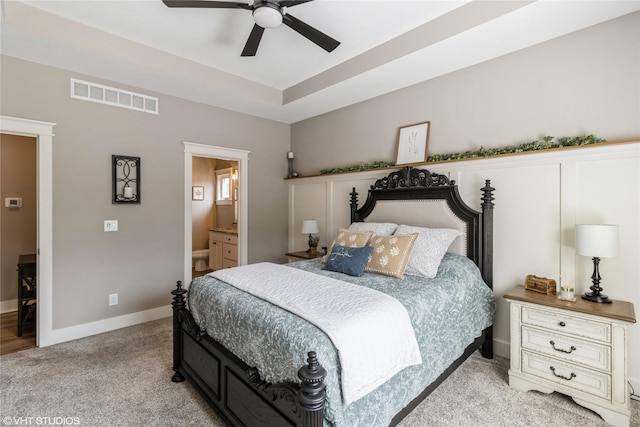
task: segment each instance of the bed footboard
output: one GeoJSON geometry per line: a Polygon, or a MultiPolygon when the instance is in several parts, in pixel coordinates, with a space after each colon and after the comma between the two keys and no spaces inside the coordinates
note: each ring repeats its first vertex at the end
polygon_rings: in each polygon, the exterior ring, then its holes
{"type": "Polygon", "coordinates": [[[316,353],[312,351],[308,353],[307,364],[297,372],[302,384],[287,383],[271,384],[263,381],[257,369],[248,366],[222,345],[200,330],[187,308],[184,295],[187,291],[182,288],[182,284],[179,280],[175,290],[171,292],[173,296],[173,372],[172,381],[177,382],[188,380],[227,424],[235,426],[282,426],[321,427],[323,423],[323,412],[326,398],[324,380],[326,372],[317,360],[316,353]]]}

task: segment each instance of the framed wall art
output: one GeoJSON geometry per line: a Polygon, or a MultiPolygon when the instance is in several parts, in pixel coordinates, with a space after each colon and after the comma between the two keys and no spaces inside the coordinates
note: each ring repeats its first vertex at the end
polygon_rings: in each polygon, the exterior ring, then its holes
{"type": "Polygon", "coordinates": [[[420,123],[400,128],[399,133],[398,145],[397,150],[396,165],[400,165],[416,163],[424,163],[427,159],[427,148],[430,125],[430,121],[420,123]]]}
{"type": "Polygon", "coordinates": [[[120,155],[112,155],[112,204],[139,204],[141,199],[140,188],[140,166],[141,162],[140,157],[136,157],[120,155]]]}
{"type": "Polygon", "coordinates": [[[192,200],[196,201],[200,201],[204,200],[204,186],[192,186],[192,200]]]}

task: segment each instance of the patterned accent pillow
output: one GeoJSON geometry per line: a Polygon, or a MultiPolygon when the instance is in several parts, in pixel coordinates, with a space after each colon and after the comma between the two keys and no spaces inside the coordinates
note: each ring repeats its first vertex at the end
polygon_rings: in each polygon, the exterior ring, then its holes
{"type": "Polygon", "coordinates": [[[346,229],[338,229],[338,231],[336,236],[328,250],[328,254],[323,257],[323,261],[326,263],[334,245],[338,244],[342,246],[349,247],[362,247],[366,246],[370,239],[373,234],[371,231],[365,232],[360,232],[350,231],[346,229]]]}
{"type": "Polygon", "coordinates": [[[421,276],[428,278],[436,277],[439,266],[444,255],[455,238],[464,234],[460,230],[439,228],[429,228],[400,225],[396,231],[399,234],[418,233],[419,235],[415,243],[414,248],[405,272],[407,274],[421,276]]]}
{"type": "Polygon", "coordinates": [[[353,276],[359,277],[363,275],[367,263],[370,255],[373,250],[373,246],[357,247],[359,248],[341,246],[343,245],[336,244],[333,247],[331,252],[328,256],[328,260],[323,269],[342,273],[353,276]]]}
{"type": "Polygon", "coordinates": [[[407,264],[410,258],[411,252],[418,235],[418,233],[407,235],[377,236],[372,237],[370,244],[374,247],[364,271],[386,275],[398,278],[402,278],[407,264]]]}
{"type": "Polygon", "coordinates": [[[376,223],[358,222],[354,222],[349,226],[349,230],[352,231],[361,232],[372,231],[374,235],[392,235],[395,231],[397,229],[398,225],[394,223],[376,223]]]}

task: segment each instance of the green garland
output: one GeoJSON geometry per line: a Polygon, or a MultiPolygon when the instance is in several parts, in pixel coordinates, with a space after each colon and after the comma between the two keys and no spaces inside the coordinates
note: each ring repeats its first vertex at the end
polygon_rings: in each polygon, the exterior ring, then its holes
{"type": "MultiPolygon", "coordinates": [[[[554,136],[546,136],[541,139],[521,144],[494,148],[485,148],[481,146],[479,150],[447,154],[429,156],[426,163],[466,159],[487,157],[499,155],[542,150],[564,147],[577,146],[582,146],[606,142],[606,140],[599,138],[593,134],[585,136],[571,137],[563,137],[556,140],[554,136]]],[[[356,172],[373,169],[390,167],[395,166],[395,162],[376,161],[376,162],[337,168],[324,169],[320,171],[320,175],[337,173],[356,172]]]]}
{"type": "Polygon", "coordinates": [[[356,172],[373,169],[383,168],[395,166],[395,162],[376,161],[372,163],[367,163],[360,165],[354,165],[345,167],[337,168],[324,169],[320,171],[320,174],[344,173],[347,172],[356,172]]]}
{"type": "Polygon", "coordinates": [[[572,137],[562,137],[557,140],[552,136],[546,136],[539,140],[521,144],[494,148],[485,148],[481,146],[479,150],[452,154],[434,155],[429,157],[427,162],[436,162],[450,160],[455,160],[484,157],[506,154],[526,152],[573,146],[581,146],[605,142],[607,141],[592,134],[586,136],[572,137]]]}

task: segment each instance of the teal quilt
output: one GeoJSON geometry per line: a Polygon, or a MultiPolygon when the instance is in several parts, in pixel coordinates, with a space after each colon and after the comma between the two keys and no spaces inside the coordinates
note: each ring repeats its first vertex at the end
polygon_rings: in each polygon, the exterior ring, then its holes
{"type": "MultiPolygon", "coordinates": [[[[324,270],[321,259],[291,263],[289,266],[375,289],[392,296],[404,305],[411,319],[424,364],[407,367],[371,393],[349,405],[345,405],[341,395],[339,358],[331,341],[320,329],[295,315],[209,276],[195,279],[190,286],[188,297],[189,310],[200,327],[235,354],[248,365],[256,367],[265,381],[276,383],[286,381],[298,383],[297,370],[306,363],[306,352],[313,350],[328,374],[326,380],[327,403],[325,409],[325,425],[338,427],[375,426],[386,426],[396,414],[417,396],[446,369],[483,330],[492,324],[495,313],[495,301],[491,291],[482,280],[477,266],[466,257],[447,253],[442,260],[436,277],[432,279],[407,275],[401,279],[370,273],[357,277],[324,270]]],[[[362,349],[364,358],[368,349],[362,349]]]]}

